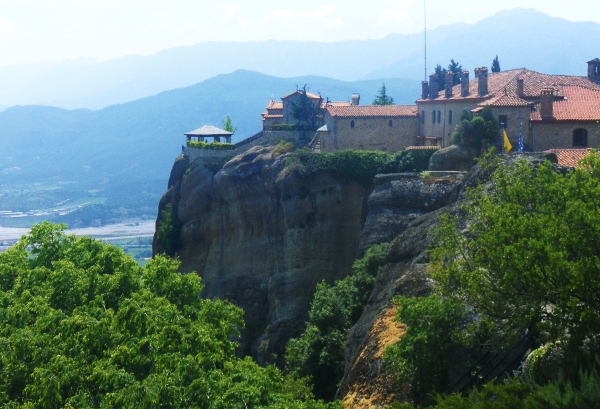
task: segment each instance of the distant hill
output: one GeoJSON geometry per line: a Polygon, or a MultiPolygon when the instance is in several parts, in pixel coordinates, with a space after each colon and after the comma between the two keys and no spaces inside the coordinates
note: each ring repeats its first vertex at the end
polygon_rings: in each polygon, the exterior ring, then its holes
{"type": "MultiPolygon", "coordinates": [[[[596,39],[600,38],[600,24],[592,22],[572,22],[559,18],[554,18],[532,9],[517,9],[502,12],[471,25],[449,26],[445,36],[428,37],[428,71],[432,73],[436,63],[446,67],[452,58],[461,63],[463,67],[472,73],[475,67],[486,66],[490,67],[494,57],[498,54],[502,70],[517,68],[526,68],[549,74],[587,75],[587,61],[600,56],[600,51],[596,39]]],[[[423,78],[423,52],[419,50],[403,56],[394,63],[372,72],[363,78],[376,78],[394,76],[414,78],[414,72],[420,72],[423,78]]]]}
{"type": "MultiPolygon", "coordinates": [[[[77,60],[60,63],[47,63],[18,66],[0,67],[0,106],[42,104],[72,109],[79,108],[99,109],[110,105],[134,100],[175,88],[188,86],[218,75],[241,69],[252,70],[279,77],[292,77],[312,74],[347,81],[378,78],[396,78],[423,79],[423,34],[417,33],[408,35],[393,34],[377,40],[329,42],[268,41],[258,42],[210,42],[168,49],[150,56],[129,56],[98,63],[91,60],[77,60]]],[[[517,8],[494,15],[475,24],[451,24],[428,31],[428,46],[429,72],[437,62],[446,66],[452,57],[470,71],[477,66],[489,66],[497,53],[503,69],[523,67],[551,74],[557,73],[585,75],[585,62],[599,56],[596,39],[600,37],[600,23],[576,23],[546,15],[531,9],[517,8]]]]}
{"type": "Polygon", "coordinates": [[[0,134],[3,142],[0,146],[0,210],[27,210],[48,207],[68,199],[106,197],[112,210],[122,207],[141,206],[151,207],[155,213],[158,200],[165,188],[173,161],[180,152],[184,139],[183,133],[207,124],[220,125],[226,115],[230,115],[234,126],[238,127],[233,143],[254,134],[262,129],[261,114],[272,95],[275,99],[307,83],[312,92],[318,92],[332,100],[347,101],[353,92],[361,93],[361,103],[369,104],[384,81],[388,92],[399,103],[413,103],[420,93],[420,83],[415,80],[384,79],[347,82],[316,76],[289,78],[279,78],[249,71],[240,70],[230,74],[221,75],[189,87],[167,91],[154,96],[123,104],[111,106],[98,111],[65,109],[42,106],[11,107],[0,113],[0,134]]]}

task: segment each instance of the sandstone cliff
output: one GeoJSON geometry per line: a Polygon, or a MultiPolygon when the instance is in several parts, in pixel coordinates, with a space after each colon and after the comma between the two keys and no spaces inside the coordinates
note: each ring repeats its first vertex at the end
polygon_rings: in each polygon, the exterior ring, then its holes
{"type": "MultiPolygon", "coordinates": [[[[260,363],[272,361],[271,354],[276,354],[280,365],[287,340],[301,333],[316,283],[324,280],[330,283],[346,276],[358,255],[361,233],[367,211],[366,201],[369,191],[359,183],[342,180],[325,172],[309,180],[284,168],[285,155],[272,159],[273,148],[257,146],[230,160],[216,173],[208,169],[206,161],[192,163],[183,155],[176,160],[169,182],[169,189],[161,200],[159,213],[171,202],[181,223],[181,247],[178,252],[183,272],[196,271],[203,279],[205,287],[203,297],[228,299],[245,310],[246,327],[242,332],[240,353],[252,355],[260,363]]],[[[155,239],[155,253],[161,250],[155,239]]]]}
{"type": "MultiPolygon", "coordinates": [[[[483,182],[489,177],[490,169],[477,166],[469,172],[432,172],[426,178],[416,174],[377,175],[371,188],[324,173],[307,180],[284,166],[287,154],[273,158],[273,148],[257,146],[229,161],[222,167],[207,161],[191,163],[184,154],[176,160],[169,182],[169,188],[160,202],[160,210],[172,203],[181,224],[181,271],[200,273],[206,287],[202,296],[228,299],[245,310],[246,327],[242,332],[240,353],[252,355],[259,363],[276,361],[281,366],[287,340],[301,334],[316,284],[323,280],[330,282],[346,277],[354,260],[369,246],[383,242],[391,242],[386,262],[360,320],[349,332],[346,349],[346,371],[337,394],[347,408],[381,408],[395,400],[410,401],[410,387],[399,385],[387,371],[382,357],[386,347],[399,340],[403,333],[403,325],[393,322],[395,310],[392,300],[396,295],[425,296],[431,292],[432,283],[427,274],[429,259],[427,250],[431,242],[430,232],[437,224],[441,212],[458,214],[467,189],[483,182]]],[[[531,161],[542,161],[543,157],[532,155],[504,155],[505,162],[525,158],[531,161]]],[[[460,375],[460,350],[450,361],[456,361],[456,373],[449,374],[451,380],[460,375]]],[[[155,241],[154,252],[161,251],[160,244],[155,241]]]]}

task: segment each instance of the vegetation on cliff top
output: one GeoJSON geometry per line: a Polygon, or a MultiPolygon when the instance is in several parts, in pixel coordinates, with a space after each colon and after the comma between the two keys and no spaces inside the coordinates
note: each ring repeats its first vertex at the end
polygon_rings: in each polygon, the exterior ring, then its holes
{"type": "Polygon", "coordinates": [[[201,279],[195,274],[177,273],[178,262],[158,256],[143,268],[117,248],[86,237],[77,238],[63,233],[66,226],[44,223],[36,226],[14,246],[0,255],[0,342],[2,346],[0,357],[0,406],[15,408],[98,408],[102,407],[139,408],[312,408],[337,407],[315,402],[303,382],[286,379],[273,365],[262,369],[249,358],[235,358],[237,328],[243,326],[243,311],[226,301],[200,299],[199,294],[202,289],[201,279]]]}
{"type": "Polygon", "coordinates": [[[312,177],[321,172],[329,172],[344,179],[358,182],[366,186],[371,185],[376,174],[383,173],[412,172],[419,172],[427,169],[430,158],[435,151],[431,150],[406,151],[402,150],[393,155],[378,151],[348,150],[336,151],[329,153],[316,153],[306,149],[296,151],[286,162],[286,166],[306,177],[312,177]]]}

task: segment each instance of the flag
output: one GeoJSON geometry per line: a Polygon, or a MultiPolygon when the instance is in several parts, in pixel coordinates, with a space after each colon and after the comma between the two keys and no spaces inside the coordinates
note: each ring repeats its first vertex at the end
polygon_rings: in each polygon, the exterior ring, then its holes
{"type": "Polygon", "coordinates": [[[511,145],[506,133],[505,129],[503,130],[504,144],[504,150],[505,152],[509,152],[512,148],[512,145],[511,145]]]}
{"type": "Polygon", "coordinates": [[[524,150],[523,131],[522,123],[521,122],[520,132],[519,130],[518,147],[518,152],[523,152],[524,150]]]}

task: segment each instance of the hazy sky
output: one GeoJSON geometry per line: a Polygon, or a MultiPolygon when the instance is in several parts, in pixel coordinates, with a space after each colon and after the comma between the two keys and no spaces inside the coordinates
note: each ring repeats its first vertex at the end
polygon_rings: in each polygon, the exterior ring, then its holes
{"type": "MultiPolygon", "coordinates": [[[[423,0],[328,0],[277,1],[269,0],[226,1],[183,0],[0,0],[0,66],[5,65],[71,59],[85,57],[100,61],[131,54],[148,55],[167,48],[207,41],[248,41],[268,39],[330,41],[353,39],[381,38],[390,33],[411,33],[423,31],[423,0]]],[[[428,28],[455,22],[473,23],[499,11],[515,7],[531,7],[550,15],[574,21],[594,21],[600,23],[600,0],[465,0],[461,1],[427,0],[428,28]]]]}

